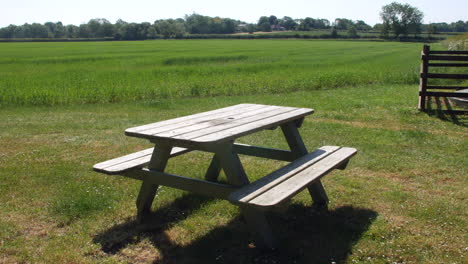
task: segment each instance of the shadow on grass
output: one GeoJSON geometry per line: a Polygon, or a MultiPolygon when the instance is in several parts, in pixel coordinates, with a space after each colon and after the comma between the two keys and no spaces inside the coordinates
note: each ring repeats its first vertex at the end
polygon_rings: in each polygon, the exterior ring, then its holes
{"type": "Polygon", "coordinates": [[[459,126],[468,127],[468,111],[464,110],[454,109],[451,103],[447,97],[429,97],[427,104],[427,112],[430,116],[434,116],[444,121],[450,122],[459,126]]]}
{"type": "Polygon", "coordinates": [[[207,234],[187,244],[181,245],[177,244],[166,235],[165,231],[179,221],[186,219],[191,212],[199,209],[202,205],[212,200],[194,195],[186,195],[152,214],[147,224],[138,224],[132,220],[110,228],[94,238],[94,242],[100,244],[103,251],[108,254],[117,254],[123,249],[144,239],[149,239],[154,247],[161,251],[161,258],[155,259],[153,263],[329,263],[334,262],[343,264],[352,251],[352,247],[369,227],[377,215],[376,211],[348,206],[340,207],[325,213],[317,212],[308,207],[294,204],[284,213],[269,213],[268,218],[276,236],[280,242],[277,250],[271,251],[265,251],[255,248],[251,237],[241,216],[237,216],[225,225],[214,228],[207,234]]]}

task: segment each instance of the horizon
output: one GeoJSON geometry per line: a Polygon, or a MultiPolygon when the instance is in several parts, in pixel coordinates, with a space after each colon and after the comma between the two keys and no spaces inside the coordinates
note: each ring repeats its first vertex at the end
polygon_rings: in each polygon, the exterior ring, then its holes
{"type": "MultiPolygon", "coordinates": [[[[106,0],[97,2],[88,0],[81,1],[79,6],[71,7],[62,1],[46,0],[39,2],[28,0],[18,0],[6,3],[6,11],[0,19],[0,27],[38,23],[43,24],[47,22],[61,22],[65,25],[78,25],[83,24],[94,18],[104,18],[114,23],[119,19],[129,22],[141,23],[146,21],[151,23],[159,19],[180,18],[195,13],[206,16],[228,18],[249,23],[256,23],[260,17],[274,15],[279,18],[287,16],[297,19],[308,17],[328,19],[331,23],[338,18],[344,18],[354,20],[361,20],[371,26],[381,22],[379,16],[382,6],[395,1],[381,0],[362,0],[351,3],[347,1],[330,1],[326,3],[315,4],[316,1],[294,0],[285,5],[278,1],[267,1],[263,0],[254,2],[243,0],[236,1],[234,6],[228,7],[219,5],[219,1],[209,0],[198,0],[195,6],[193,2],[185,0],[177,1],[158,6],[158,1],[136,0],[131,3],[120,0],[112,1],[106,0]],[[337,10],[336,6],[342,7],[337,10]]],[[[402,2],[417,8],[424,13],[423,24],[438,23],[452,23],[460,20],[464,21],[468,20],[464,11],[468,9],[468,3],[459,3],[453,0],[448,0],[443,2],[431,0],[430,1],[413,0],[402,2]],[[457,8],[449,9],[450,3],[457,8]]]]}

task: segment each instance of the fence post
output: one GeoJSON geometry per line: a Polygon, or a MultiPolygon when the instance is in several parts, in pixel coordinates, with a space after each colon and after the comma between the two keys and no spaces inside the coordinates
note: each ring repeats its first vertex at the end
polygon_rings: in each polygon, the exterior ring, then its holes
{"type": "Polygon", "coordinates": [[[419,98],[418,108],[421,112],[426,110],[426,95],[427,83],[428,63],[428,56],[430,52],[430,46],[428,45],[424,45],[423,48],[422,55],[422,59],[420,77],[419,98]]]}

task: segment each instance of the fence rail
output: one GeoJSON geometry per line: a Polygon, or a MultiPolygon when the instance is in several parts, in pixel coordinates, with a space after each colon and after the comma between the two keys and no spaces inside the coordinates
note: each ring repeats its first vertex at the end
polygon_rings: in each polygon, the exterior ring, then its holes
{"type": "Polygon", "coordinates": [[[462,89],[468,89],[468,86],[454,85],[428,85],[429,79],[441,79],[464,80],[468,80],[468,74],[429,73],[430,68],[435,67],[439,68],[444,67],[468,67],[468,63],[463,63],[468,61],[468,51],[431,51],[429,45],[423,45],[420,81],[418,110],[422,111],[426,111],[427,109],[428,98],[432,96],[435,97],[449,97],[468,98],[468,93],[455,92],[462,89]],[[431,61],[450,61],[450,63],[443,62],[441,63],[431,63],[431,61]],[[460,63],[451,63],[453,62],[462,62],[460,63]],[[436,54],[443,54],[439,55],[436,54]],[[445,91],[438,91],[443,90],[445,91]]]}

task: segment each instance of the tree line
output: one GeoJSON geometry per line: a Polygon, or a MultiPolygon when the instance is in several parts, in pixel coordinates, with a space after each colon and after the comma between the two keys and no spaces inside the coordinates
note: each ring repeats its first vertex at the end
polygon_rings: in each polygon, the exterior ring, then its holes
{"type": "Polygon", "coordinates": [[[49,22],[42,24],[36,23],[20,25],[21,26],[11,25],[0,29],[0,38],[51,38],[112,38],[116,40],[137,40],[162,38],[181,38],[188,34],[230,34],[242,32],[249,33],[261,31],[267,32],[278,31],[307,31],[319,29],[326,29],[335,28],[339,30],[344,30],[354,27],[358,30],[370,30],[373,28],[361,20],[355,21],[343,18],[338,18],[332,24],[328,19],[313,18],[307,17],[303,19],[296,19],[286,16],[278,19],[275,15],[259,17],[258,23],[246,23],[242,21],[228,18],[212,17],[202,15],[194,13],[183,18],[173,19],[163,19],[154,21],[152,24],[148,22],[138,23],[129,23],[119,19],[113,24],[106,19],[100,18],[92,19],[88,22],[78,26],[74,25],[65,25],[61,22],[49,22]]]}
{"type": "Polygon", "coordinates": [[[61,39],[66,38],[71,39],[84,38],[82,39],[105,38],[117,40],[138,40],[162,38],[182,38],[190,34],[231,34],[240,32],[251,33],[259,31],[267,32],[278,31],[297,31],[330,30],[330,37],[337,36],[337,31],[347,30],[350,37],[358,36],[357,31],[380,31],[383,38],[407,36],[411,34],[418,34],[424,31],[433,34],[440,32],[468,32],[468,21],[459,21],[448,24],[440,23],[422,24],[423,13],[411,5],[394,2],[383,7],[380,14],[382,22],[372,27],[361,20],[354,21],[346,18],[338,18],[331,22],[327,19],[306,17],[307,18],[296,19],[286,16],[279,18],[273,15],[260,17],[257,23],[246,23],[242,21],[226,18],[206,16],[194,13],[183,18],[155,20],[152,24],[148,22],[138,23],[129,23],[119,19],[114,24],[103,18],[96,18],[78,26],[74,25],[65,25],[61,22],[49,22],[42,24],[36,23],[20,25],[21,26],[11,25],[0,29],[0,38],[7,39],[13,39],[17,38],[24,39],[30,38],[49,39],[61,39]]]}

